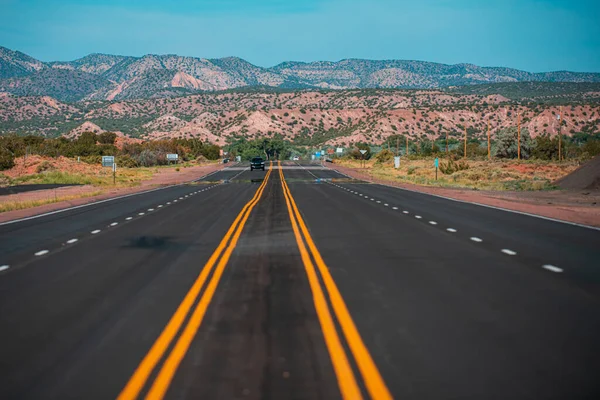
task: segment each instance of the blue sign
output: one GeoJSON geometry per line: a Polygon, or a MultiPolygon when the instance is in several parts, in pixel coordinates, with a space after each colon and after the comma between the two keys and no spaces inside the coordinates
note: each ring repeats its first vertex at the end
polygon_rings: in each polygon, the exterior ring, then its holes
{"type": "Polygon", "coordinates": [[[435,158],[435,159],[434,165],[437,169],[439,165],[439,161],[438,158],[435,158]]]}
{"type": "Polygon", "coordinates": [[[319,151],[315,152],[315,156],[318,157],[322,156],[321,155],[321,153],[322,152],[319,151]]]}

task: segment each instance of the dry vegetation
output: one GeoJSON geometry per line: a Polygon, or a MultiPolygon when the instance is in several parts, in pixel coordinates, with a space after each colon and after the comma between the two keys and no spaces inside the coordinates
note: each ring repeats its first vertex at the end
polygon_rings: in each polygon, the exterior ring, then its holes
{"type": "MultiPolygon", "coordinates": [[[[570,173],[578,167],[579,163],[574,161],[556,162],[533,160],[528,161],[504,160],[481,161],[471,160],[467,161],[469,168],[447,175],[438,170],[438,179],[435,178],[434,158],[416,159],[407,159],[403,158],[399,169],[394,169],[393,161],[381,163],[373,159],[365,163],[366,172],[378,179],[432,186],[475,189],[480,190],[544,190],[555,189],[552,183],[557,179],[570,173]]],[[[344,159],[345,160],[336,160],[336,164],[361,170],[361,161],[344,159]]],[[[448,161],[440,157],[440,164],[448,161]]]]}

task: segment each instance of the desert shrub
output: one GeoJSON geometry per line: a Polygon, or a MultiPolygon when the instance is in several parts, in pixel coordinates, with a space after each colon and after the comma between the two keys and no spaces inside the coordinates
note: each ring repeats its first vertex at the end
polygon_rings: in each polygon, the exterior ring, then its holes
{"type": "Polygon", "coordinates": [[[118,167],[123,168],[134,168],[139,166],[137,161],[135,159],[128,155],[117,156],[116,161],[118,167]]]}
{"type": "Polygon", "coordinates": [[[15,165],[14,160],[14,156],[8,149],[0,147],[0,170],[4,170],[12,168],[15,165]]]}
{"type": "Polygon", "coordinates": [[[415,174],[414,173],[418,167],[414,166],[409,166],[407,172],[408,176],[409,175],[415,174]]]}
{"type": "Polygon", "coordinates": [[[439,163],[439,168],[442,173],[446,175],[450,175],[458,171],[470,169],[468,163],[464,160],[456,161],[452,159],[451,159],[445,164],[442,162],[439,163]]]}
{"type": "Polygon", "coordinates": [[[558,137],[551,138],[549,134],[544,134],[536,137],[535,140],[535,146],[532,151],[532,156],[538,159],[545,160],[558,159],[558,137]]]}
{"type": "MultiPolygon", "coordinates": [[[[517,140],[518,136],[517,128],[513,127],[499,130],[496,136],[495,149],[495,156],[501,158],[517,158],[518,150],[517,140]]],[[[530,157],[532,149],[532,141],[530,137],[529,132],[525,127],[521,131],[521,158],[526,159],[530,157]]]]}
{"type": "Polygon", "coordinates": [[[99,143],[104,144],[113,145],[115,142],[117,136],[116,133],[110,132],[104,132],[96,136],[99,143]]]}
{"type": "Polygon", "coordinates": [[[372,154],[371,150],[369,145],[362,143],[360,143],[356,145],[356,148],[352,150],[349,154],[350,157],[355,159],[362,160],[360,159],[368,160],[370,159],[372,154]],[[363,156],[360,152],[360,150],[366,150],[366,152],[363,156]]]}
{"type": "Polygon", "coordinates": [[[387,162],[393,159],[394,155],[391,151],[387,150],[382,150],[382,151],[378,153],[375,157],[378,163],[383,163],[387,162]]]}
{"type": "Polygon", "coordinates": [[[55,169],[54,165],[48,161],[43,161],[43,162],[39,164],[36,168],[36,172],[39,173],[45,172],[46,171],[50,171],[55,169]]]}
{"type": "Polygon", "coordinates": [[[138,164],[145,167],[154,166],[158,164],[158,158],[156,153],[152,151],[148,150],[144,150],[137,156],[136,160],[138,164]]]}
{"type": "Polygon", "coordinates": [[[90,155],[88,156],[84,156],[80,157],[80,160],[88,164],[101,164],[102,160],[102,156],[98,155],[90,155]]]}

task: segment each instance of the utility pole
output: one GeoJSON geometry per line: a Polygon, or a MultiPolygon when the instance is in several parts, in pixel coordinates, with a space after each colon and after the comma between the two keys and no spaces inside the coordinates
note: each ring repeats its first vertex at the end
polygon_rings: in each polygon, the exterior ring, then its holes
{"type": "Polygon", "coordinates": [[[448,129],[446,129],[446,153],[448,154],[448,129]]]}
{"type": "Polygon", "coordinates": [[[409,153],[409,147],[408,149],[409,144],[408,133],[406,136],[406,152],[405,156],[407,156],[409,153]]]}
{"type": "Polygon", "coordinates": [[[399,137],[397,137],[397,141],[396,145],[397,143],[396,150],[396,156],[399,156],[399,137]]]}
{"type": "Polygon", "coordinates": [[[490,117],[488,117],[487,125],[487,129],[488,149],[488,161],[492,160],[491,159],[491,152],[490,133],[490,117]]]}
{"type": "Polygon", "coordinates": [[[520,124],[520,111],[518,111],[518,150],[518,160],[522,159],[521,158],[521,138],[520,131],[521,133],[520,124]]]}
{"type": "Polygon", "coordinates": [[[558,120],[559,126],[558,126],[559,146],[559,156],[558,158],[559,162],[560,162],[562,158],[562,154],[561,150],[562,144],[561,126],[562,122],[562,105],[559,109],[558,120]]]}
{"type": "Polygon", "coordinates": [[[466,124],[464,127],[464,157],[466,160],[467,156],[467,133],[466,124]]]}

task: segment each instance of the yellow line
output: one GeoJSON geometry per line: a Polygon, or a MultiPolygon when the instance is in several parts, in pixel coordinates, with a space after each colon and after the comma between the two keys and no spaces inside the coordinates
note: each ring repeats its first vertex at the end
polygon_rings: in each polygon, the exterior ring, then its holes
{"type": "Polygon", "coordinates": [[[252,210],[261,197],[272,170],[272,163],[258,192],[258,197],[251,205],[238,227],[229,245],[220,260],[210,281],[192,315],[189,321],[161,369],[147,395],[145,399],[162,399],[166,393],[174,376],[176,371],[188,350],[191,343],[201,325],[204,316],[215,292],[226,265],[235,247],[252,210]]]}
{"type": "Polygon", "coordinates": [[[269,170],[265,179],[252,198],[242,209],[217,247],[203,268],[200,274],[155,342],[149,351],[139,365],[117,398],[119,400],[125,400],[136,399],[147,381],[149,376],[165,352],[179,330],[200,292],[210,272],[235,230],[238,224],[251,206],[257,201],[267,181],[270,172],[269,170]]]}
{"type": "Polygon", "coordinates": [[[327,266],[323,260],[299,212],[294,199],[281,172],[283,188],[289,198],[295,215],[305,239],[317,265],[328,293],[330,297],[333,308],[349,346],[352,352],[368,391],[371,397],[375,399],[392,399],[391,395],[359,333],[353,321],[345,303],[331,275],[327,266]]]}
{"type": "Polygon", "coordinates": [[[323,292],[317,276],[315,268],[311,260],[303,241],[295,219],[293,217],[291,204],[288,195],[285,190],[285,182],[281,168],[279,171],[282,186],[289,215],[293,230],[313,295],[313,300],[317,314],[334,369],[340,390],[344,399],[362,399],[362,395],[351,367],[338,335],[323,292]]]}

